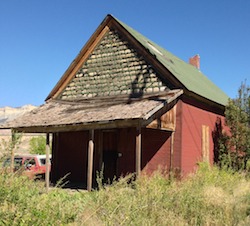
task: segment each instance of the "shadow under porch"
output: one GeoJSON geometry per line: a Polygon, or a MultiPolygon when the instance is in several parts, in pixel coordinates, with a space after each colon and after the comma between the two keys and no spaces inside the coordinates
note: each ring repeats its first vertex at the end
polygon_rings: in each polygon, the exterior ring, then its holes
{"type": "MultiPolygon", "coordinates": [[[[171,132],[155,129],[150,129],[142,128],[141,133],[141,148],[140,167],[136,161],[137,129],[133,127],[129,128],[111,129],[98,130],[94,130],[94,137],[93,142],[94,146],[93,153],[93,161],[92,184],[92,188],[97,188],[97,183],[96,178],[101,171],[103,174],[103,184],[125,175],[136,172],[138,167],[145,173],[150,174],[159,169],[163,170],[165,172],[169,172],[171,161],[171,132]]],[[[84,131],[70,132],[61,132],[53,134],[52,156],[51,182],[55,184],[61,180],[63,187],[74,188],[79,188],[86,189],[88,182],[88,157],[90,134],[89,130],[84,131]]]]}

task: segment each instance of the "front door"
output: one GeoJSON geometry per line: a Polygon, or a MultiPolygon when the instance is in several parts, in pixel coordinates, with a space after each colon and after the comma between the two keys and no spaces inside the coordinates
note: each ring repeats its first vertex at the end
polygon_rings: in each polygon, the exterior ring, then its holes
{"type": "Polygon", "coordinates": [[[112,182],[115,177],[117,173],[117,160],[118,156],[117,147],[117,131],[115,130],[106,130],[108,131],[103,131],[103,173],[104,181],[105,183],[110,182],[112,182]]]}

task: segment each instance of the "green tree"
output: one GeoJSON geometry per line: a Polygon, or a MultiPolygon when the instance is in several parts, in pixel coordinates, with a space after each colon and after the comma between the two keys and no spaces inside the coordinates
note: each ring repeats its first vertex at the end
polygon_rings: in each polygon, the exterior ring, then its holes
{"type": "Polygon", "coordinates": [[[226,124],[230,130],[230,134],[222,134],[220,141],[220,160],[227,164],[229,166],[236,170],[243,169],[247,169],[247,164],[250,158],[250,88],[244,81],[238,90],[238,96],[234,99],[230,99],[227,106],[225,110],[226,124]]]}
{"type": "Polygon", "coordinates": [[[30,143],[29,141],[30,148],[29,150],[31,154],[45,154],[46,152],[46,138],[43,136],[37,136],[39,137],[35,137],[31,138],[30,143]]]}

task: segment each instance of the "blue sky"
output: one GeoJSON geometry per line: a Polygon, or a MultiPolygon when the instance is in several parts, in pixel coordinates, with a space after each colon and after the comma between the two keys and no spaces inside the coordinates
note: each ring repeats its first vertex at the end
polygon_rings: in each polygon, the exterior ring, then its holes
{"type": "Polygon", "coordinates": [[[238,86],[246,79],[248,85],[250,81],[250,0],[212,0],[208,1],[198,0],[135,0],[131,1],[111,0],[95,0],[89,1],[76,0],[0,0],[0,107],[8,106],[17,107],[27,104],[39,105],[43,104],[45,99],[79,51],[108,13],[113,15],[188,63],[188,58],[198,53],[201,58],[201,71],[233,99],[237,95],[238,86]]]}

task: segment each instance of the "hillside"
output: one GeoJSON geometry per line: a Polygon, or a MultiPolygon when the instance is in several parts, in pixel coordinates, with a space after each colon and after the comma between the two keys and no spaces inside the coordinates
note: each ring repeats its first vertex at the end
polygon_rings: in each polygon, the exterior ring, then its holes
{"type": "Polygon", "coordinates": [[[25,112],[33,110],[33,109],[37,107],[36,106],[30,105],[24,105],[24,106],[16,108],[8,107],[6,107],[0,108],[0,124],[1,124],[9,120],[11,120],[25,113],[25,112]]]}
{"type": "MultiPolygon", "coordinates": [[[[36,106],[30,105],[24,105],[24,106],[16,108],[8,107],[4,107],[0,108],[0,124],[1,124],[9,120],[11,120],[23,114],[28,111],[30,111],[36,108],[36,106]]],[[[3,144],[7,142],[10,142],[11,138],[11,130],[9,129],[0,129],[0,158],[5,150],[5,146],[7,146],[3,144]]],[[[21,142],[16,151],[20,153],[23,153],[21,152],[27,153],[29,149],[29,142],[32,137],[37,136],[37,134],[23,134],[22,137],[21,142]]]]}

